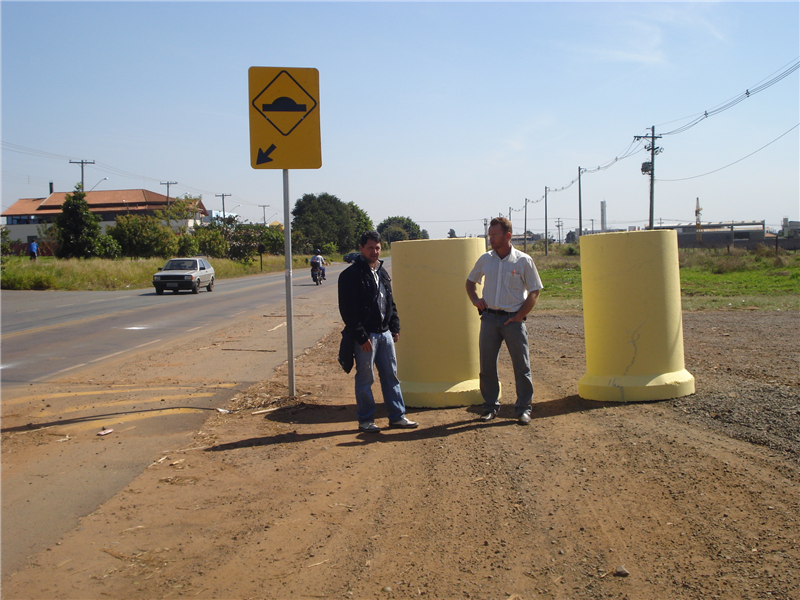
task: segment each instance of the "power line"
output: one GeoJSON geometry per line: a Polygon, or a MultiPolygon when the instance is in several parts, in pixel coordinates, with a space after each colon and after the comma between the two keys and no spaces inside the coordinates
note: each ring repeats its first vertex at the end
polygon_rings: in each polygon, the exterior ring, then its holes
{"type": "Polygon", "coordinates": [[[746,91],[714,108],[705,111],[688,123],[671,131],[660,134],[663,135],[674,135],[684,132],[709,117],[725,111],[735,106],[741,102],[779,82],[800,68],[800,60],[796,59],[785,70],[765,83],[745,90],[746,91]]]}
{"type": "Polygon", "coordinates": [[[671,182],[680,181],[684,181],[701,177],[715,173],[734,165],[750,157],[771,145],[798,127],[800,123],[799,123],[770,142],[753,152],[727,165],[703,174],[685,178],[675,179],[658,179],[657,181],[671,182]]]}
{"type": "MultiPolygon", "coordinates": [[[[665,135],[674,135],[685,131],[707,118],[729,109],[748,98],[768,88],[789,76],[800,68],[800,56],[780,69],[778,74],[773,77],[774,73],[768,76],[768,80],[748,89],[743,93],[711,109],[699,114],[693,121],[666,133],[661,133],[659,137],[665,135]]],[[[650,144],[645,145],[645,139],[654,137],[654,128],[648,128],[653,132],[650,136],[642,135],[634,136],[634,139],[622,153],[613,159],[604,163],[593,169],[581,169],[582,173],[594,173],[606,170],[620,161],[646,149],[653,152],[650,146],[654,146],[654,140],[651,139],[650,144]]],[[[580,178],[576,177],[567,184],[559,188],[548,188],[548,192],[555,193],[565,191],[573,186],[580,178]]],[[[681,179],[674,180],[657,180],[658,181],[681,181],[681,179]]],[[[712,171],[706,175],[717,171],[712,171]]],[[[656,181],[653,177],[652,182],[656,181]]]]}
{"type": "MultiPolygon", "coordinates": [[[[75,157],[30,148],[2,140],[2,148],[7,151],[49,159],[74,161],[75,157]]],[[[161,182],[161,178],[154,178],[124,170],[101,162],[95,161],[93,164],[95,169],[99,172],[136,180],[140,180],[144,182],[161,182]]],[[[203,189],[183,184],[178,188],[197,194],[214,195],[213,191],[203,189]]],[[[23,182],[18,178],[23,178],[27,176],[14,175],[6,173],[2,178],[8,181],[23,182]]],[[[231,195],[235,200],[251,206],[257,206],[257,204],[249,200],[235,195],[231,195]]]]}

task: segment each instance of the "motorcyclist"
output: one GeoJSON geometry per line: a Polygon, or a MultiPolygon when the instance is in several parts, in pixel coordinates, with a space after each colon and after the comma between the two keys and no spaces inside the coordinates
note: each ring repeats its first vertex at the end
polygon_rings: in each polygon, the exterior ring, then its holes
{"type": "Polygon", "coordinates": [[[312,268],[317,267],[320,269],[321,275],[321,279],[324,280],[326,279],[326,275],[325,266],[323,266],[327,264],[325,258],[321,254],[320,249],[316,249],[314,255],[311,260],[311,264],[312,268]]]}

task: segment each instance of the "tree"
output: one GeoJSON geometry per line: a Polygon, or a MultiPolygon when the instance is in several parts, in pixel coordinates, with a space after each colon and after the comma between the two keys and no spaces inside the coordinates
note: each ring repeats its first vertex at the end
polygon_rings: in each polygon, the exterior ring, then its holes
{"type": "Polygon", "coordinates": [[[253,260],[258,253],[258,246],[266,239],[270,242],[270,246],[274,247],[276,238],[281,236],[279,232],[271,233],[264,232],[271,229],[259,224],[241,223],[235,215],[231,215],[224,218],[213,218],[210,223],[195,227],[193,234],[197,240],[199,252],[217,258],[224,257],[247,263],[253,260]]]}
{"type": "Polygon", "coordinates": [[[228,249],[228,244],[223,235],[221,229],[212,227],[210,225],[196,226],[193,232],[193,237],[198,241],[198,253],[209,256],[213,258],[222,258],[226,257],[228,249]]]}
{"type": "Polygon", "coordinates": [[[373,230],[374,226],[372,221],[365,211],[359,208],[353,201],[347,203],[347,206],[350,211],[353,222],[354,240],[354,245],[349,250],[355,249],[358,244],[363,233],[373,230]]]}
{"type": "Polygon", "coordinates": [[[391,225],[384,228],[381,234],[382,238],[387,245],[391,245],[392,242],[409,240],[408,232],[404,229],[395,225],[391,225]]]}
{"type": "Polygon", "coordinates": [[[276,255],[280,255],[284,254],[285,243],[283,231],[279,227],[261,226],[259,233],[259,243],[264,245],[267,253],[276,255]]]}
{"type": "Polygon", "coordinates": [[[260,236],[259,230],[263,225],[246,224],[237,222],[235,217],[228,217],[233,220],[232,226],[228,228],[228,234],[227,239],[229,244],[228,255],[230,259],[248,263],[254,259],[258,252],[258,247],[260,236]]]}
{"type": "Polygon", "coordinates": [[[425,230],[421,230],[418,224],[408,217],[394,216],[386,219],[377,226],[378,232],[390,242],[395,241],[409,239],[407,240],[428,239],[428,232],[425,230]],[[398,230],[402,230],[406,235],[398,234],[398,230]]]}
{"type": "Polygon", "coordinates": [[[112,236],[105,234],[100,234],[95,240],[93,255],[99,258],[114,259],[121,257],[121,247],[117,241],[112,236]]]}
{"type": "Polygon", "coordinates": [[[79,183],[72,194],[67,194],[65,201],[62,206],[62,211],[55,219],[56,233],[59,246],[57,253],[58,258],[88,258],[96,255],[96,248],[97,240],[101,233],[99,222],[99,216],[93,214],[90,210],[81,184],[79,183]]]}
{"type": "Polygon", "coordinates": [[[177,236],[178,247],[177,254],[181,256],[187,257],[196,256],[199,252],[199,244],[197,238],[191,234],[184,233],[184,234],[177,236]]]}
{"type": "Polygon", "coordinates": [[[108,228],[107,233],[116,240],[120,247],[122,255],[133,257],[160,257],[167,258],[177,255],[179,247],[177,236],[174,231],[164,224],[160,218],[144,215],[121,215],[116,218],[115,225],[108,228]]]}
{"type": "Polygon", "coordinates": [[[365,212],[352,203],[346,204],[334,195],[323,193],[318,195],[306,194],[298,200],[292,212],[293,246],[301,252],[309,252],[317,248],[321,248],[327,244],[332,244],[341,252],[347,252],[355,248],[358,239],[363,232],[358,229],[371,225],[371,221],[365,212]],[[295,233],[297,233],[297,243],[295,243],[295,233]]]}
{"type": "Polygon", "coordinates": [[[174,199],[164,209],[153,212],[157,218],[165,222],[168,227],[180,233],[185,233],[188,229],[186,223],[190,220],[196,220],[199,211],[198,205],[202,198],[202,196],[193,197],[185,193],[183,196],[174,199]]]}
{"type": "Polygon", "coordinates": [[[11,244],[10,233],[7,228],[2,228],[0,231],[0,272],[5,271],[7,259],[11,254],[11,244]]]}

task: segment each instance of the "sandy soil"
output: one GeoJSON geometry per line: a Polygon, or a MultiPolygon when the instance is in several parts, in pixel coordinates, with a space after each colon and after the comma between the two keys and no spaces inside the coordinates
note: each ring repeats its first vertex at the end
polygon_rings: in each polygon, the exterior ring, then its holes
{"type": "MultiPolygon", "coordinates": [[[[685,314],[686,366],[697,378],[697,394],[683,399],[645,404],[602,404],[579,399],[576,384],[585,369],[582,317],[575,313],[537,310],[529,321],[536,392],[534,419],[529,427],[517,426],[508,397],[497,421],[477,423],[478,407],[409,411],[422,427],[412,431],[386,430],[370,437],[356,433],[352,380],[334,362],[339,337],[336,329],[296,362],[298,398],[286,398],[285,369],[230,401],[231,414],[214,414],[184,448],[159,455],[126,489],[81,521],[81,525],[3,582],[3,598],[229,598],[252,599],[289,598],[595,599],[752,598],[800,598],[800,370],[798,366],[798,313],[732,311],[685,314]]],[[[505,350],[501,366],[504,388],[514,390],[505,350]]]]}

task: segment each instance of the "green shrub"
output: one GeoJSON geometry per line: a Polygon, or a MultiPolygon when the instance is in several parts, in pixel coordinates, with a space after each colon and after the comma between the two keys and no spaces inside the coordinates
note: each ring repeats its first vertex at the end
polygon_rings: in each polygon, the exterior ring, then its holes
{"type": "Polygon", "coordinates": [[[198,253],[214,258],[223,258],[227,255],[228,249],[228,244],[221,230],[208,227],[196,227],[193,234],[198,243],[198,253]]]}
{"type": "Polygon", "coordinates": [[[114,238],[109,235],[99,235],[94,242],[94,255],[100,258],[113,259],[120,257],[122,252],[122,249],[120,245],[114,238]]]}
{"type": "Polygon", "coordinates": [[[191,257],[197,255],[199,252],[199,247],[198,240],[192,235],[185,234],[178,237],[178,247],[177,254],[180,256],[191,257]]]}

